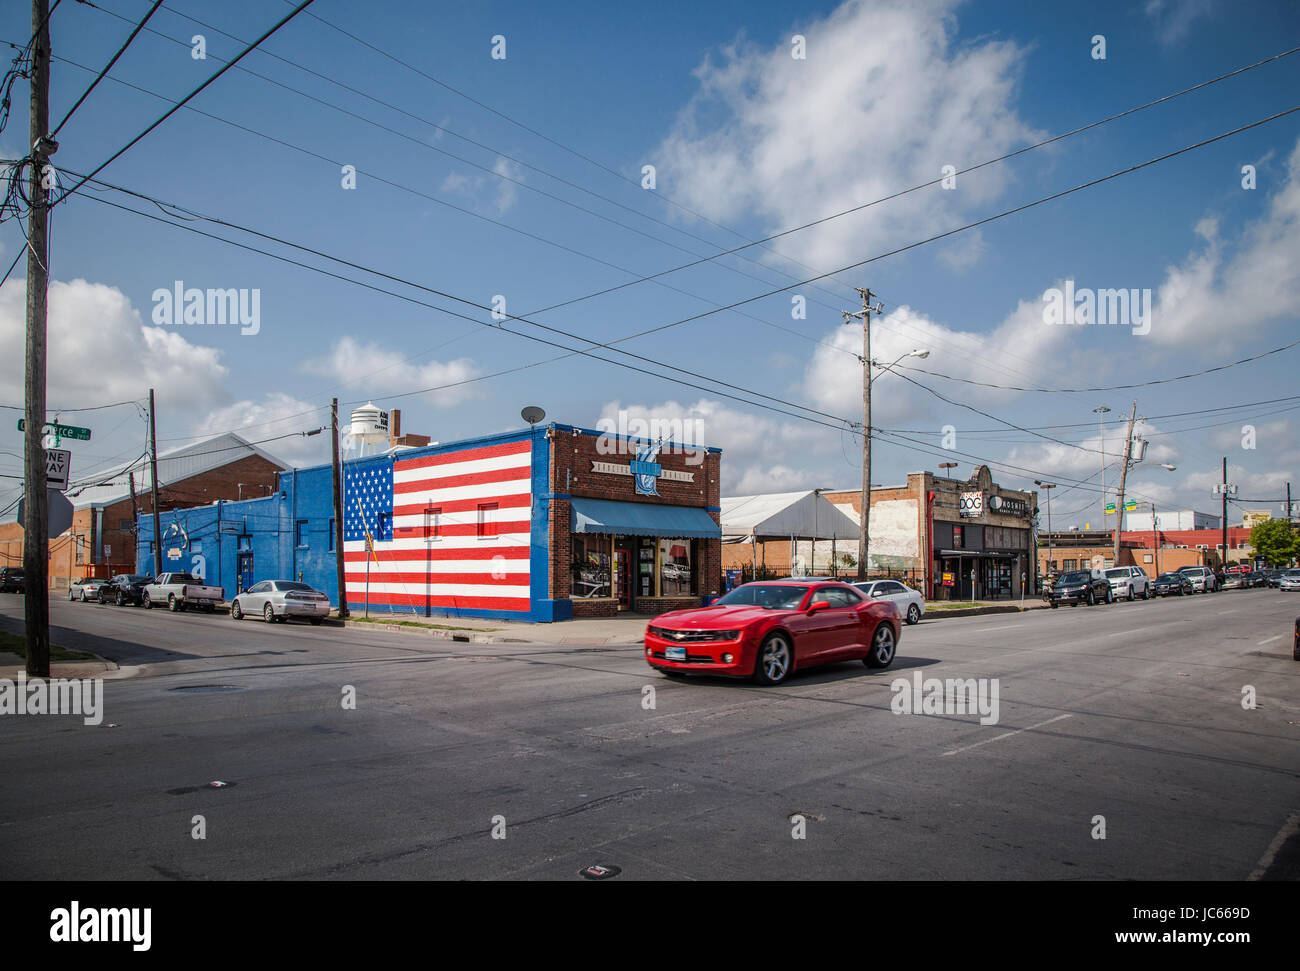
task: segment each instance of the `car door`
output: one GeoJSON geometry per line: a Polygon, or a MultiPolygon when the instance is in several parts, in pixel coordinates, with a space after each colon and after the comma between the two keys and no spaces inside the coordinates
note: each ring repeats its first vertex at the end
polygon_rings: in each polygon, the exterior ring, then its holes
{"type": "Polygon", "coordinates": [[[242,611],[246,614],[254,616],[260,616],[267,601],[270,585],[269,581],[264,581],[253,584],[245,593],[238,595],[242,611]]]}
{"type": "Polygon", "coordinates": [[[830,604],[829,608],[820,611],[814,616],[820,621],[813,642],[816,651],[812,663],[828,663],[849,658],[860,654],[864,647],[862,620],[856,608],[864,602],[858,592],[842,586],[827,586],[816,591],[811,602],[824,601],[830,604]]]}

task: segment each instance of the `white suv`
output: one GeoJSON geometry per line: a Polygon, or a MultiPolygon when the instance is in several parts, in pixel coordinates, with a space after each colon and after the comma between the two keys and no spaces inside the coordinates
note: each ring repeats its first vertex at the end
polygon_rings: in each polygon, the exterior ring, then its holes
{"type": "Polygon", "coordinates": [[[1105,575],[1111,586],[1114,599],[1126,598],[1131,602],[1139,596],[1145,600],[1150,598],[1150,581],[1143,568],[1136,566],[1126,566],[1107,569],[1105,575]]]}
{"type": "Polygon", "coordinates": [[[1186,566],[1177,571],[1187,577],[1193,583],[1194,592],[1208,593],[1216,590],[1215,574],[1207,568],[1202,566],[1186,566]]]}

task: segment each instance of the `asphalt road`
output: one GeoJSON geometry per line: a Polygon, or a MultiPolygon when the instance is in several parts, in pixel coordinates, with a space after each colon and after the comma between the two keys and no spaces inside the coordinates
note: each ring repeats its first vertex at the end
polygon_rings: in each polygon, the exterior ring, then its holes
{"type": "MultiPolygon", "coordinates": [[[[1291,660],[1291,635],[1300,596],[1252,589],[1162,601],[932,621],[905,630],[894,667],[881,673],[854,662],[809,672],[776,689],[714,679],[674,682],[648,670],[637,646],[464,645],[376,631],[230,621],[229,617],[54,602],[55,641],[149,667],[138,677],[106,682],[104,727],[85,727],[76,716],[0,717],[0,874],[7,878],[70,879],[573,879],[591,863],[621,867],[620,879],[852,878],[1247,879],[1275,856],[1300,805],[1300,664],[1291,660]],[[890,683],[916,672],[927,678],[998,678],[1001,720],[982,726],[977,715],[895,715],[890,683]],[[195,816],[205,817],[206,840],[192,839],[195,816]],[[796,812],[806,820],[804,839],[792,839],[796,812]],[[1256,689],[1256,709],[1241,705],[1246,685],[1256,689]],[[356,689],[355,710],[342,707],[346,685],[356,689]],[[644,707],[644,687],[654,687],[654,709],[644,707]]],[[[0,596],[0,629],[18,630],[22,599],[0,596]]]]}

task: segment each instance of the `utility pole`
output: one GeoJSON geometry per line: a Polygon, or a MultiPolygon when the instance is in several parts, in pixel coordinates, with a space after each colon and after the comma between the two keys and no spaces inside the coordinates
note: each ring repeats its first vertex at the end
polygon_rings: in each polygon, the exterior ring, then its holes
{"type": "Polygon", "coordinates": [[[1105,496],[1106,492],[1105,485],[1105,446],[1103,416],[1112,410],[1103,405],[1093,409],[1093,413],[1098,414],[1099,430],[1099,447],[1101,454],[1101,496],[1103,511],[1101,522],[1104,528],[1105,522],[1105,496]]]}
{"type": "Polygon", "coordinates": [[[1157,510],[1155,504],[1152,502],[1152,523],[1154,566],[1155,574],[1152,579],[1160,575],[1159,564],[1159,540],[1157,528],[1157,510]]]}
{"type": "MultiPolygon", "coordinates": [[[[128,478],[131,497],[133,515],[132,516],[132,543],[134,547],[132,569],[136,569],[134,561],[138,560],[138,516],[139,516],[137,495],[134,480],[134,471],[128,473],[128,478]]],[[[110,563],[109,575],[112,575],[110,563]]]]}
{"type": "Polygon", "coordinates": [[[872,293],[869,289],[857,288],[863,302],[861,314],[844,312],[845,321],[861,316],[863,325],[863,441],[861,507],[858,550],[857,580],[866,580],[869,550],[870,489],[871,477],[871,382],[870,317],[872,313],[880,314],[884,308],[878,301],[875,307],[871,306],[872,293]]]}
{"type": "Polygon", "coordinates": [[[331,407],[333,503],[334,517],[334,544],[336,555],[337,595],[338,606],[337,611],[339,618],[345,618],[349,616],[346,598],[345,577],[345,562],[343,538],[342,477],[339,450],[338,421],[338,399],[333,397],[331,407]]]}
{"type": "Polygon", "coordinates": [[[27,676],[49,678],[49,565],[47,471],[46,454],[43,441],[46,411],[46,350],[48,263],[48,201],[43,181],[48,157],[58,147],[48,138],[49,116],[50,47],[48,0],[32,0],[33,47],[31,64],[29,141],[31,154],[29,196],[32,204],[29,212],[26,295],[24,503],[24,602],[27,676]]]}
{"type": "Polygon", "coordinates": [[[1227,507],[1228,495],[1227,460],[1226,455],[1222,461],[1222,482],[1221,513],[1222,553],[1221,567],[1226,568],[1228,552],[1228,530],[1227,507]]]}
{"type": "Polygon", "coordinates": [[[1127,471],[1131,460],[1133,430],[1136,412],[1136,401],[1134,401],[1127,427],[1125,448],[1119,482],[1116,506],[1116,523],[1113,546],[1113,565],[1119,566],[1119,557],[1124,511],[1124,497],[1127,471]]]}
{"type": "Polygon", "coordinates": [[[159,491],[157,467],[155,402],[154,389],[150,388],[149,395],[150,448],[152,509],[153,517],[154,577],[160,576],[162,563],[160,518],[159,509],[159,491]]]}

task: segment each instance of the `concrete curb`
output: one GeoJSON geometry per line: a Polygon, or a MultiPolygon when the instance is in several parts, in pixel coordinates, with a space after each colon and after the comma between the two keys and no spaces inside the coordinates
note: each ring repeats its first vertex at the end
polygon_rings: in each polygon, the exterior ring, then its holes
{"type": "Polygon", "coordinates": [[[1043,602],[1038,602],[1031,605],[1027,603],[1024,607],[1018,605],[996,605],[968,608],[961,608],[927,611],[922,619],[944,619],[953,617],[976,616],[986,614],[1021,613],[1033,610],[1045,609],[1049,606],[1043,602]]]}

